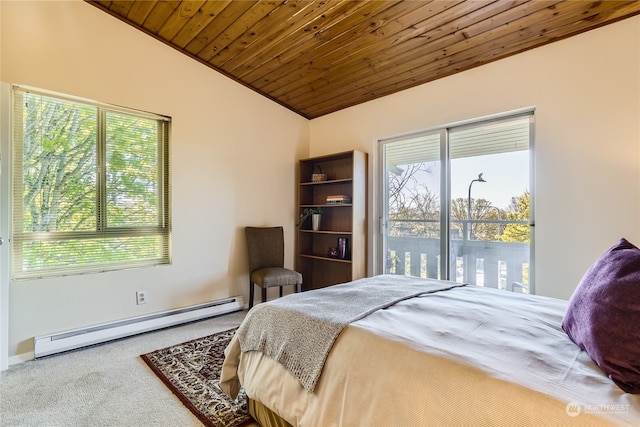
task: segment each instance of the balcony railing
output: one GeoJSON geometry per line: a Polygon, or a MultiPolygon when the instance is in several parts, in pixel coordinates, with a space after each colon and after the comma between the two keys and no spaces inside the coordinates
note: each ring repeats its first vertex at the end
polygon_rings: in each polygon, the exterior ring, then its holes
{"type": "MultiPolygon", "coordinates": [[[[449,264],[451,280],[511,291],[529,293],[529,275],[530,247],[529,243],[477,240],[469,239],[467,229],[468,224],[491,223],[503,227],[509,224],[522,223],[518,221],[456,221],[462,225],[462,236],[456,240],[456,233],[452,233],[449,264]]],[[[431,278],[443,278],[440,269],[440,238],[435,238],[408,235],[387,237],[387,256],[386,273],[431,278]]],[[[437,221],[414,220],[406,221],[391,221],[398,235],[398,223],[403,223],[408,231],[407,222],[420,223],[426,228],[430,225],[437,229],[437,221]]]]}

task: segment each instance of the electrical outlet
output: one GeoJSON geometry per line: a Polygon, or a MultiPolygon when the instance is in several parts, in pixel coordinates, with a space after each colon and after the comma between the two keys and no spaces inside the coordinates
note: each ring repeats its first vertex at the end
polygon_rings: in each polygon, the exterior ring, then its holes
{"type": "Polygon", "coordinates": [[[140,290],[136,292],[136,297],[137,305],[139,305],[146,304],[147,300],[147,292],[144,290],[140,290]]]}

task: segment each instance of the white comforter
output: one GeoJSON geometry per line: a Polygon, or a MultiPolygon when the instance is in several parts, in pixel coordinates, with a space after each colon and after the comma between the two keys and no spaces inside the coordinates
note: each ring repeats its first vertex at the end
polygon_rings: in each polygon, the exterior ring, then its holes
{"type": "Polygon", "coordinates": [[[640,396],[624,393],[569,339],[560,326],[567,302],[548,298],[523,295],[476,287],[465,287],[414,298],[373,313],[345,328],[334,344],[314,393],[307,393],[296,379],[276,362],[259,352],[241,353],[236,339],[228,346],[221,384],[223,388],[237,376],[248,395],[266,405],[294,425],[309,426],[524,425],[540,426],[545,425],[640,425],[640,396]]]}

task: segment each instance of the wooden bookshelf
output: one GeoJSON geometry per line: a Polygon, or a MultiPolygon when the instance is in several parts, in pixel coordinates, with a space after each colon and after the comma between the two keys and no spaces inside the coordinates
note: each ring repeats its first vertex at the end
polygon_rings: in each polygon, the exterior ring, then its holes
{"type": "Polygon", "coordinates": [[[303,276],[303,290],[315,289],[366,277],[367,224],[366,209],[367,185],[367,154],[356,150],[300,160],[298,182],[298,213],[302,214],[306,208],[322,208],[319,230],[312,230],[312,218],[307,219],[297,228],[296,268],[303,276]],[[329,253],[329,248],[337,248],[339,238],[347,239],[347,248],[344,258],[329,253]],[[347,196],[343,202],[327,203],[327,197],[338,196],[347,196]],[[312,180],[313,174],[327,176],[322,180],[312,180]]]}

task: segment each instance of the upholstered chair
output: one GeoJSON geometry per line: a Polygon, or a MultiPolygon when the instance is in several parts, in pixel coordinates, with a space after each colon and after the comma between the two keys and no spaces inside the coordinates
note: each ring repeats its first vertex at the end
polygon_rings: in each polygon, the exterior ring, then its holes
{"type": "Polygon", "coordinates": [[[284,268],[284,239],[282,226],[274,227],[245,227],[248,249],[250,280],[250,291],[249,308],[253,307],[254,293],[254,285],[261,286],[261,299],[264,303],[267,299],[267,288],[279,286],[279,297],[283,296],[283,286],[294,285],[296,292],[301,292],[302,276],[299,272],[290,269],[284,268]]]}

